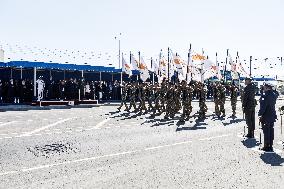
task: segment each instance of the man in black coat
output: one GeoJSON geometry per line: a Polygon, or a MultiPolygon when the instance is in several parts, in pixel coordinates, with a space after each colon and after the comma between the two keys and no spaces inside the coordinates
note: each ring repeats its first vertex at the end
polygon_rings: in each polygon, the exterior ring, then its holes
{"type": "Polygon", "coordinates": [[[263,87],[264,92],[260,98],[260,109],[258,113],[259,119],[260,120],[264,136],[264,146],[261,150],[268,151],[273,151],[274,130],[274,122],[276,121],[277,117],[275,107],[276,102],[278,95],[278,93],[274,92],[272,89],[273,85],[269,83],[265,83],[263,87]]]}
{"type": "Polygon", "coordinates": [[[242,105],[243,111],[245,115],[246,122],[248,129],[248,134],[245,136],[248,138],[254,138],[255,122],[255,108],[256,104],[255,95],[255,87],[253,83],[251,78],[247,78],[246,77],[245,82],[246,88],[245,86],[244,91],[242,101],[242,105]]]}

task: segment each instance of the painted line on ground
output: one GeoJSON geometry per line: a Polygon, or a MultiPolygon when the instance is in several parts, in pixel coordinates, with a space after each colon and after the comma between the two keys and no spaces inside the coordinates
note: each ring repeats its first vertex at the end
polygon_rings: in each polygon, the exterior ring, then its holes
{"type": "Polygon", "coordinates": [[[1,123],[0,126],[1,127],[12,124],[17,122],[19,121],[10,121],[12,122],[1,123]]]}
{"type": "Polygon", "coordinates": [[[27,134],[19,135],[22,136],[29,136],[33,134],[37,133],[41,131],[57,125],[68,121],[72,119],[75,119],[73,118],[66,118],[68,119],[64,119],[48,125],[34,130],[26,133],[27,134]]]}
{"type": "Polygon", "coordinates": [[[232,136],[232,134],[228,134],[226,135],[222,135],[211,137],[200,139],[199,138],[200,141],[211,140],[213,139],[225,137],[232,136]]]}
{"type": "Polygon", "coordinates": [[[98,129],[103,126],[105,126],[103,125],[112,119],[108,118],[98,123],[96,126],[92,127],[94,129],[98,129]]]}
{"type": "MultiPolygon", "coordinates": [[[[141,150],[129,151],[121,152],[105,155],[79,159],[66,161],[59,163],[50,164],[42,165],[37,166],[29,168],[23,168],[17,171],[9,171],[0,173],[0,176],[7,175],[18,174],[26,172],[30,172],[32,171],[50,168],[59,166],[77,163],[91,161],[104,158],[119,156],[123,155],[132,154],[140,152],[158,149],[180,145],[192,143],[192,141],[182,141],[184,142],[179,142],[171,144],[158,146],[150,147],[141,150]]],[[[220,137],[222,137],[221,136],[217,136],[220,137]]],[[[223,136],[225,135],[221,135],[223,136]]]]}

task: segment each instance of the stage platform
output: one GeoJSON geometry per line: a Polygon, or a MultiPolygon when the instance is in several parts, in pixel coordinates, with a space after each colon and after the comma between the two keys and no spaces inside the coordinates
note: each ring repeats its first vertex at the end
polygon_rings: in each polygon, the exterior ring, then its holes
{"type": "Polygon", "coordinates": [[[72,106],[84,104],[85,105],[94,105],[98,104],[98,101],[96,100],[79,100],[81,101],[77,100],[66,100],[62,101],[42,101],[38,102],[40,101],[32,102],[31,105],[34,106],[61,106],[59,105],[66,106],[72,106]]]}

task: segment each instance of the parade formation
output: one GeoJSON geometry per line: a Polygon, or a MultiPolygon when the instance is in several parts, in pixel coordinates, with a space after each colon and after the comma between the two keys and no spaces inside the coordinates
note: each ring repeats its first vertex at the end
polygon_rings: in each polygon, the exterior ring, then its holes
{"type": "MultiPolygon", "coordinates": [[[[175,83],[169,82],[165,78],[161,84],[156,83],[154,84],[146,83],[142,83],[138,84],[137,82],[129,83],[123,83],[122,90],[122,99],[120,107],[117,109],[121,110],[124,105],[125,111],[129,111],[133,108],[133,112],[144,113],[149,113],[153,117],[165,113],[165,119],[173,118],[178,111],[182,111],[180,121],[188,120],[192,112],[192,100],[194,99],[198,100],[199,104],[199,111],[197,112],[198,118],[200,120],[204,119],[207,111],[206,101],[208,92],[206,85],[200,82],[190,82],[189,84],[185,81],[175,83]],[[139,101],[139,106],[135,105],[139,101]],[[149,105],[146,108],[146,102],[149,105]],[[129,105],[126,103],[130,102],[129,105]]],[[[218,118],[226,116],[224,107],[226,99],[227,92],[229,92],[233,114],[230,116],[235,117],[236,115],[236,109],[237,99],[239,91],[239,87],[235,83],[227,84],[222,84],[222,82],[213,82],[212,87],[213,95],[212,95],[215,106],[215,113],[218,118]]]]}

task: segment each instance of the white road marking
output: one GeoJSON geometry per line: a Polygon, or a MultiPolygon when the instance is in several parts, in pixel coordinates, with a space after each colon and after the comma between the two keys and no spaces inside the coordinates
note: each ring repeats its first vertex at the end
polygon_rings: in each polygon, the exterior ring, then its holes
{"type": "Polygon", "coordinates": [[[101,127],[106,123],[111,120],[109,119],[111,118],[108,118],[98,123],[96,126],[92,127],[93,129],[97,129],[101,127]]]}
{"type": "MultiPolygon", "coordinates": [[[[73,160],[61,162],[62,163],[57,163],[44,165],[40,165],[35,167],[27,168],[23,168],[17,171],[9,171],[1,173],[0,172],[0,176],[6,175],[17,174],[24,172],[30,172],[35,170],[39,170],[64,165],[78,163],[82,162],[91,161],[104,158],[111,157],[119,156],[121,155],[132,154],[145,151],[158,149],[162,148],[175,146],[185,144],[192,143],[192,141],[182,141],[184,142],[179,142],[171,144],[158,146],[146,148],[143,150],[128,151],[111,154],[99,156],[92,157],[80,159],[73,160]]],[[[222,135],[215,137],[207,138],[205,139],[210,139],[222,137],[227,136],[231,136],[229,135],[222,135]]],[[[73,132],[71,131],[65,131],[68,132],[73,132]]],[[[51,133],[45,133],[48,134],[53,134],[51,133]]]]}
{"type": "Polygon", "coordinates": [[[10,121],[12,122],[8,122],[0,124],[0,127],[12,124],[18,122],[16,121],[10,121]]]}
{"type": "Polygon", "coordinates": [[[15,174],[19,172],[17,171],[10,171],[6,172],[0,173],[0,176],[12,174],[15,174]]]}
{"type": "Polygon", "coordinates": [[[229,134],[225,135],[222,135],[211,137],[200,139],[198,140],[202,141],[209,140],[217,138],[228,137],[226,136],[230,136],[233,134],[229,134]]]}
{"type": "Polygon", "coordinates": [[[64,119],[56,122],[52,124],[50,124],[48,125],[34,130],[26,133],[27,134],[20,135],[23,136],[28,136],[39,132],[46,129],[57,125],[63,123],[72,119],[73,118],[67,118],[69,119],[64,119]]]}
{"type": "Polygon", "coordinates": [[[186,142],[181,142],[165,145],[157,146],[153,147],[145,148],[146,152],[148,150],[152,150],[162,148],[174,146],[179,145],[191,143],[193,141],[184,141],[186,142]]]}
{"type": "Polygon", "coordinates": [[[5,136],[9,134],[7,134],[0,134],[0,135],[5,136]]]}

